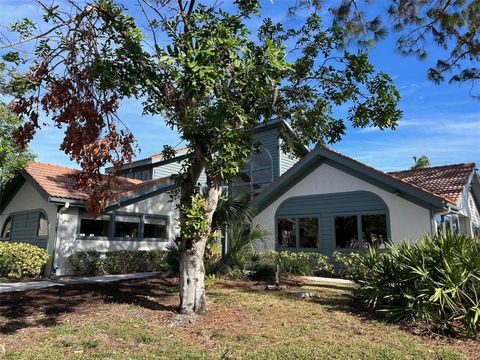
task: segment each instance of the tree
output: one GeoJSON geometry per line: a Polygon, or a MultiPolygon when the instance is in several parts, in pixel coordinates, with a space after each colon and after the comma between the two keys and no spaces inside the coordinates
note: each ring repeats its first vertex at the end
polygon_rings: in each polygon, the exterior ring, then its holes
{"type": "Polygon", "coordinates": [[[6,105],[0,102],[0,192],[8,182],[14,178],[18,173],[18,171],[26,166],[34,157],[32,153],[26,148],[18,145],[13,139],[15,138],[15,133],[20,125],[22,125],[22,120],[13,114],[6,106],[6,105]]]}
{"type": "Polygon", "coordinates": [[[419,157],[413,156],[413,161],[414,163],[412,167],[411,168],[412,170],[424,168],[427,168],[431,166],[431,163],[429,159],[426,155],[423,155],[419,157]]]}
{"type": "MultiPolygon", "coordinates": [[[[435,66],[428,70],[428,78],[437,83],[447,80],[451,83],[472,82],[471,95],[480,100],[480,96],[475,90],[476,81],[480,80],[480,2],[476,0],[471,1],[459,0],[411,0],[407,1],[391,0],[384,14],[377,14],[371,19],[366,14],[367,7],[376,4],[381,4],[383,10],[384,3],[367,0],[342,0],[339,6],[329,9],[335,24],[348,30],[349,39],[358,41],[361,46],[372,46],[390,30],[397,33],[397,48],[404,55],[413,55],[421,59],[426,59],[429,53],[429,45],[436,45],[445,55],[438,58],[435,66]]],[[[319,9],[324,5],[318,0],[295,0],[291,10],[294,14],[299,8],[319,9]]]]}
{"type": "MultiPolygon", "coordinates": [[[[205,292],[203,259],[207,240],[217,235],[212,226],[213,215],[218,205],[220,186],[234,178],[258,146],[252,139],[252,132],[258,125],[279,117],[287,120],[302,143],[330,143],[340,140],[345,133],[347,120],[355,127],[376,126],[380,128],[394,128],[401,114],[397,107],[399,95],[388,75],[374,70],[365,51],[348,52],[344,46],[345,33],[342,28],[324,26],[318,14],[311,14],[304,24],[292,30],[265,18],[255,35],[247,27],[248,18],[259,15],[260,3],[253,0],[235,0],[228,10],[221,9],[216,3],[194,0],[138,0],[137,4],[144,15],[147,30],[142,32],[127,8],[110,0],[93,0],[81,6],[73,1],[47,5],[38,0],[44,11],[44,20],[50,27],[42,32],[31,20],[21,20],[11,27],[21,35],[17,41],[6,41],[4,60],[21,61],[30,68],[23,76],[28,84],[28,92],[16,97],[12,104],[13,112],[29,119],[19,133],[19,139],[29,142],[39,125],[39,111],[47,112],[55,125],[65,127],[65,136],[61,148],[83,168],[78,184],[92,192],[92,201],[86,204],[90,212],[98,214],[109,199],[113,173],[105,183],[100,183],[101,167],[110,161],[116,171],[132,158],[134,138],[122,125],[115,112],[125,97],[142,98],[144,113],[161,115],[166,123],[177,131],[188,146],[188,157],[176,179],[180,218],[182,255],[180,265],[180,312],[185,313],[203,313],[207,311],[205,292]],[[30,60],[16,48],[35,39],[34,57],[30,60]],[[346,117],[335,117],[335,109],[348,105],[346,117]],[[203,190],[198,182],[202,170],[207,176],[203,190]]],[[[294,152],[300,144],[284,135],[286,146],[294,152]]],[[[165,157],[172,156],[172,147],[164,146],[165,157]]]]}

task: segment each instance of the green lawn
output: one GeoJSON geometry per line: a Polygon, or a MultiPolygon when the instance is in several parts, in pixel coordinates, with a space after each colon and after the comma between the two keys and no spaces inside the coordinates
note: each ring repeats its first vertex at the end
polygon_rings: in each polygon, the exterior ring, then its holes
{"type": "Polygon", "coordinates": [[[2,329],[4,334],[0,339],[6,350],[5,359],[268,359],[449,359],[475,358],[480,352],[479,343],[472,340],[450,342],[444,339],[415,335],[398,327],[368,318],[355,311],[346,286],[331,284],[314,284],[302,286],[302,290],[314,292],[315,298],[302,299],[286,293],[265,292],[262,285],[245,282],[222,282],[209,292],[210,310],[208,317],[199,317],[194,324],[178,326],[179,318],[174,311],[177,300],[173,284],[158,278],[117,284],[65,289],[51,289],[23,294],[21,299],[12,297],[0,299],[2,329]]]}

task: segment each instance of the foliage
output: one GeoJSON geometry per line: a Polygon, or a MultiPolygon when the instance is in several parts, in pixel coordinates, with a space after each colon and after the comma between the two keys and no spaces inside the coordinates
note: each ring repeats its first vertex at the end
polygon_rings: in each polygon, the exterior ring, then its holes
{"type": "Polygon", "coordinates": [[[425,155],[423,155],[419,157],[413,156],[413,161],[414,163],[412,167],[411,168],[413,171],[414,169],[427,168],[431,166],[431,164],[430,159],[425,155]]]}
{"type": "Polygon", "coordinates": [[[262,244],[267,233],[267,231],[257,226],[252,226],[251,223],[235,221],[229,224],[227,231],[227,237],[229,245],[229,251],[224,260],[224,261],[229,267],[244,270],[248,269],[251,265],[253,259],[254,262],[257,246],[262,244]]]}
{"type": "Polygon", "coordinates": [[[174,274],[179,274],[180,260],[182,252],[182,251],[178,242],[173,242],[175,243],[171,243],[167,244],[166,249],[165,263],[166,269],[170,272],[174,274]]]}
{"type": "Polygon", "coordinates": [[[205,286],[207,290],[211,290],[215,285],[218,281],[219,280],[217,276],[214,274],[210,274],[212,275],[207,275],[205,278],[205,286]]]}
{"type": "Polygon", "coordinates": [[[16,130],[23,122],[20,118],[16,116],[0,101],[0,189],[4,187],[10,180],[12,180],[19,170],[25,167],[34,157],[32,153],[26,148],[19,145],[14,141],[13,141],[16,130]]]}
{"type": "Polygon", "coordinates": [[[363,252],[342,253],[337,251],[333,253],[333,257],[335,261],[339,266],[336,272],[341,276],[355,280],[356,279],[364,279],[368,270],[364,265],[362,261],[363,252]]]}
{"type": "Polygon", "coordinates": [[[279,265],[280,274],[283,275],[320,276],[325,275],[329,275],[333,273],[334,268],[330,261],[329,257],[315,252],[306,252],[272,251],[272,250],[258,255],[259,259],[253,264],[253,269],[256,273],[256,278],[271,280],[274,278],[277,264],[279,265]]]}
{"type": "Polygon", "coordinates": [[[438,235],[432,238],[425,237],[414,244],[404,243],[390,248],[391,253],[380,253],[372,248],[360,257],[362,266],[368,270],[353,279],[359,286],[358,293],[366,306],[383,313],[392,321],[413,321],[432,324],[442,331],[454,331],[460,322],[468,333],[472,334],[480,331],[480,240],[450,233],[438,235]]]}
{"type": "Polygon", "coordinates": [[[134,250],[119,250],[115,251],[100,252],[96,251],[82,251],[76,252],[68,257],[68,262],[74,272],[78,274],[111,274],[154,271],[160,271],[165,269],[166,252],[161,250],[150,251],[134,250]]]}
{"type": "MultiPolygon", "coordinates": [[[[409,56],[417,56],[420,60],[424,60],[431,54],[437,57],[433,67],[428,70],[428,78],[437,83],[447,80],[451,83],[472,82],[472,94],[476,99],[480,99],[478,91],[474,92],[476,81],[480,79],[480,69],[478,65],[480,58],[480,49],[478,45],[480,40],[480,3],[476,1],[415,0],[409,1],[390,1],[385,14],[374,12],[374,16],[370,17],[367,10],[369,5],[377,3],[367,0],[340,1],[340,4],[329,9],[333,16],[333,23],[344,28],[348,39],[358,41],[360,46],[372,46],[380,40],[390,30],[398,34],[396,44],[399,51],[403,54],[409,56]],[[441,51],[437,51],[429,45],[437,46],[441,51]]],[[[321,9],[323,2],[316,0],[296,0],[292,11],[307,8],[321,9]]]]}
{"type": "Polygon", "coordinates": [[[49,258],[49,256],[46,250],[30,244],[22,243],[18,243],[0,242],[0,277],[14,278],[35,277],[40,275],[43,271],[46,264],[49,258]]]}

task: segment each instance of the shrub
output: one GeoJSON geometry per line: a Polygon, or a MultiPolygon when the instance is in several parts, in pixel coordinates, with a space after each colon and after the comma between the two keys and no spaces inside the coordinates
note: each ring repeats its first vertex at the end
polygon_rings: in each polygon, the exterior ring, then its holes
{"type": "Polygon", "coordinates": [[[95,251],[81,251],[69,256],[68,261],[73,271],[79,274],[100,274],[107,273],[112,274],[138,272],[155,271],[165,270],[165,264],[166,252],[161,250],[150,251],[132,250],[120,250],[118,251],[108,251],[103,253],[95,251]]]}
{"type": "Polygon", "coordinates": [[[73,271],[77,274],[87,275],[92,274],[98,274],[103,273],[102,261],[101,257],[102,253],[95,251],[78,251],[68,257],[67,260],[69,264],[73,271]]]}
{"type": "Polygon", "coordinates": [[[338,266],[337,265],[336,273],[341,276],[352,280],[365,278],[368,268],[365,267],[362,262],[362,252],[342,253],[338,252],[334,252],[333,257],[338,266]]]}
{"type": "Polygon", "coordinates": [[[258,279],[272,280],[275,276],[277,262],[279,265],[281,274],[309,276],[315,276],[331,274],[333,273],[333,265],[329,262],[329,257],[315,252],[294,252],[282,251],[278,252],[274,251],[270,251],[258,255],[259,259],[254,262],[253,269],[257,274],[258,279]]]}
{"type": "Polygon", "coordinates": [[[4,277],[13,278],[34,277],[41,274],[49,258],[47,251],[34,245],[23,243],[16,243],[0,242],[0,276],[4,277]]]}
{"type": "Polygon", "coordinates": [[[356,278],[355,282],[359,285],[358,293],[365,304],[369,307],[384,313],[393,321],[412,321],[432,324],[439,330],[452,332],[458,329],[459,322],[469,334],[480,332],[480,239],[472,239],[468,237],[449,233],[438,235],[433,238],[425,237],[414,244],[405,243],[390,247],[390,253],[380,253],[372,249],[361,255],[361,265],[368,270],[356,278]]]}

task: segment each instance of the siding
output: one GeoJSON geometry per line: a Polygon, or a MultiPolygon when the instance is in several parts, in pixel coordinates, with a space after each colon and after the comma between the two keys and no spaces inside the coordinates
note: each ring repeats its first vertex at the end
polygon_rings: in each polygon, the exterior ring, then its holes
{"type": "MultiPolygon", "coordinates": [[[[283,151],[281,147],[279,149],[280,164],[279,167],[279,176],[280,176],[291,168],[295,163],[299,161],[299,158],[292,155],[283,151]]],[[[283,142],[280,138],[280,144],[283,142]]]]}
{"type": "MultiPolygon", "coordinates": [[[[172,162],[163,165],[155,166],[153,169],[153,179],[170,176],[174,174],[178,174],[181,170],[181,162],[172,162]]],[[[202,172],[200,176],[199,181],[202,185],[206,183],[206,176],[204,172],[202,172]]]]}
{"type": "Polygon", "coordinates": [[[274,179],[280,176],[280,165],[279,142],[278,131],[276,127],[270,129],[264,130],[254,134],[253,138],[260,143],[262,147],[269,151],[272,158],[272,163],[273,179],[274,179]]]}
{"type": "Polygon", "coordinates": [[[471,218],[472,223],[476,225],[480,225],[480,209],[477,208],[473,194],[471,190],[470,190],[468,194],[468,205],[470,210],[471,218]]]}
{"type": "MultiPolygon", "coordinates": [[[[388,208],[382,199],[373,193],[365,191],[356,191],[358,192],[339,193],[293,197],[286,200],[278,207],[276,217],[288,217],[286,216],[299,217],[306,216],[319,218],[320,230],[320,252],[327,255],[331,255],[335,249],[335,243],[334,228],[333,224],[335,215],[342,215],[349,214],[356,215],[364,213],[375,213],[387,215],[387,233],[390,234],[388,208]]],[[[275,229],[275,239],[278,239],[277,229],[275,229]]]]}
{"type": "Polygon", "coordinates": [[[32,244],[38,246],[47,250],[48,238],[39,239],[36,237],[37,233],[38,220],[39,216],[39,210],[35,210],[33,211],[23,212],[17,213],[12,215],[12,228],[10,238],[10,242],[20,242],[32,244]]]}

